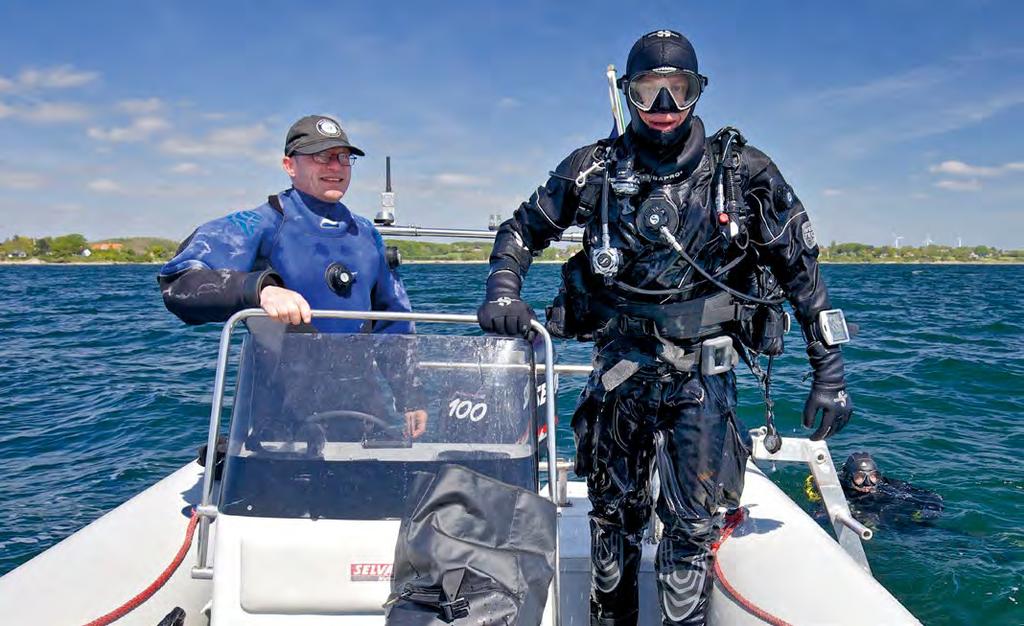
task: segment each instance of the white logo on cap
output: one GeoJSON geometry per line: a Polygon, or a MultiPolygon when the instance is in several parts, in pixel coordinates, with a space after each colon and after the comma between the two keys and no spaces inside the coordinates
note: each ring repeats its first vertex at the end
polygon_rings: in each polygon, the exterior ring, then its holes
{"type": "Polygon", "coordinates": [[[655,33],[655,36],[665,38],[672,37],[676,34],[672,31],[666,30],[660,30],[655,33]]]}
{"type": "Polygon", "coordinates": [[[341,135],[341,130],[337,124],[332,120],[326,118],[322,118],[317,121],[316,128],[323,135],[332,137],[341,135]]]}

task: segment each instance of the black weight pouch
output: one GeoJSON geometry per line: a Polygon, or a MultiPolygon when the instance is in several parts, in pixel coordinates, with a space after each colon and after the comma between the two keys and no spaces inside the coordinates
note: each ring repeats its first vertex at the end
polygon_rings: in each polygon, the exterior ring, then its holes
{"type": "MultiPolygon", "coordinates": [[[[780,356],[784,350],[784,335],[787,331],[788,317],[781,304],[773,305],[751,303],[745,306],[750,308],[750,313],[741,317],[735,328],[736,339],[744,346],[754,353],[769,356],[780,356]]],[[[775,278],[767,269],[757,268],[751,278],[752,295],[762,299],[779,298],[782,293],[775,278]]]]}
{"type": "Polygon", "coordinates": [[[556,510],[554,505],[534,492],[498,481],[458,465],[444,464],[436,475],[421,474],[413,488],[411,512],[402,522],[397,542],[391,595],[388,600],[386,622],[387,626],[441,626],[446,623],[461,626],[488,624],[507,626],[535,626],[541,622],[554,569],[556,510]]]}
{"type": "Polygon", "coordinates": [[[586,284],[586,273],[589,269],[589,258],[585,250],[581,250],[572,256],[561,268],[562,281],[558,292],[550,306],[546,307],[546,317],[545,328],[554,336],[565,339],[577,339],[581,341],[591,341],[598,326],[598,321],[591,315],[589,290],[586,284]]]}

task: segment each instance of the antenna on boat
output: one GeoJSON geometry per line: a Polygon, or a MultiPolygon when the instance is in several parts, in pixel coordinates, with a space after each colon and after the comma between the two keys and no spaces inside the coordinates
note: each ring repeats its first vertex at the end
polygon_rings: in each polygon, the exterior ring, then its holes
{"type": "Polygon", "coordinates": [[[385,190],[381,195],[381,208],[373,220],[375,224],[388,226],[394,224],[395,220],[395,195],[392,191],[391,176],[391,156],[386,156],[386,186],[385,190]]]}

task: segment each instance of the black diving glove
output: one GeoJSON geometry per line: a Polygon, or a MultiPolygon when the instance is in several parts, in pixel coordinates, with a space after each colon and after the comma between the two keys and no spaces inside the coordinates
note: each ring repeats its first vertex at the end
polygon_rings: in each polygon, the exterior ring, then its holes
{"type": "Polygon", "coordinates": [[[500,270],[490,275],[487,281],[485,302],[478,308],[477,317],[481,328],[486,332],[509,336],[521,336],[531,339],[534,333],[531,328],[531,321],[536,320],[536,315],[530,306],[522,300],[520,295],[521,281],[518,275],[509,270],[500,270]]]}
{"type": "Polygon", "coordinates": [[[807,428],[813,427],[819,410],[822,416],[819,426],[810,437],[811,441],[825,439],[839,432],[851,418],[854,409],[852,400],[846,390],[846,386],[842,354],[839,348],[827,348],[819,342],[814,342],[808,349],[809,360],[814,372],[812,387],[804,407],[803,416],[803,425],[807,428]]]}

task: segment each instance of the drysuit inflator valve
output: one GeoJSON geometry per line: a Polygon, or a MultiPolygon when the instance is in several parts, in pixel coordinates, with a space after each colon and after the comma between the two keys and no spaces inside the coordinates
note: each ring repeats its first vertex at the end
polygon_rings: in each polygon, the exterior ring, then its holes
{"type": "Polygon", "coordinates": [[[344,264],[336,262],[331,264],[325,271],[325,281],[332,291],[341,296],[345,296],[349,295],[352,286],[356,279],[355,274],[348,269],[344,264]]]}
{"type": "Polygon", "coordinates": [[[659,189],[651,194],[640,206],[635,219],[636,228],[640,235],[651,242],[657,242],[663,239],[662,228],[666,228],[670,233],[674,233],[678,229],[680,220],[678,208],[665,191],[659,189]]]}

